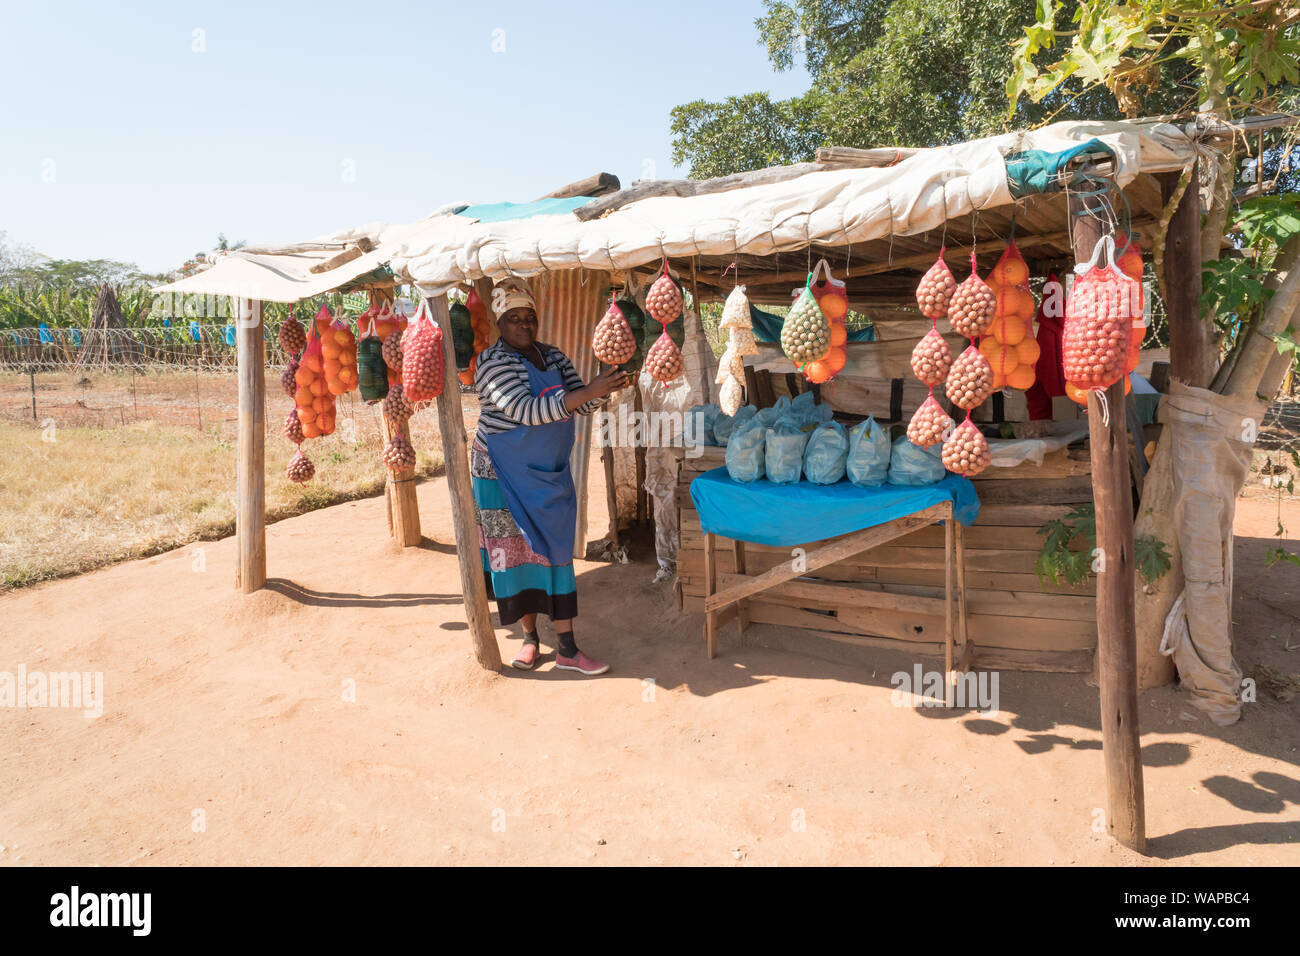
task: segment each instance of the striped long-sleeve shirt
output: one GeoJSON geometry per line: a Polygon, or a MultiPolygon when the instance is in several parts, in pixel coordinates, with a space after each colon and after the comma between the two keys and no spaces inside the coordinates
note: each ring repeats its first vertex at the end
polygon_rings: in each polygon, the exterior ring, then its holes
{"type": "MultiPolygon", "coordinates": [[[[568,357],[555,347],[539,342],[537,344],[545,359],[547,370],[560,369],[564,385],[536,397],[532,396],[529,375],[525,365],[526,359],[499,339],[478,356],[475,375],[475,386],[480,399],[481,411],[478,426],[478,434],[492,434],[507,431],[521,425],[538,425],[562,421],[572,416],[564,405],[567,392],[583,387],[583,382],[568,357]]],[[[589,414],[599,407],[600,400],[596,399],[577,407],[576,413],[589,414]]]]}

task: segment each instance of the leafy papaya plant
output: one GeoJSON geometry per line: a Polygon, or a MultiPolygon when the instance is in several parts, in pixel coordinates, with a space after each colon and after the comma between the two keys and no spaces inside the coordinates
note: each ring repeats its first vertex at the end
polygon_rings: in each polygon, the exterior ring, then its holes
{"type": "MultiPolygon", "coordinates": [[[[1094,504],[1084,504],[1076,507],[1061,518],[1048,521],[1037,532],[1046,538],[1035,564],[1035,572],[1042,584],[1064,584],[1074,587],[1081,586],[1092,572],[1093,553],[1096,547],[1096,525],[1094,504]],[[1082,549],[1071,549],[1070,544],[1080,537],[1086,546],[1082,549]]],[[[1135,564],[1146,581],[1152,582],[1164,575],[1171,567],[1171,558],[1164,543],[1148,535],[1135,539],[1135,564]]]]}

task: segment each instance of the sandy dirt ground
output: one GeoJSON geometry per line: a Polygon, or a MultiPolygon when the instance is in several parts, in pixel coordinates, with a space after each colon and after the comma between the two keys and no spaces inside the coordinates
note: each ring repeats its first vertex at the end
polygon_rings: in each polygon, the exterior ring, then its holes
{"type": "MultiPolygon", "coordinates": [[[[1300,864],[1300,703],[1263,691],[1238,725],[1223,730],[1186,713],[1186,695],[1171,686],[1143,694],[1141,710],[1150,856],[1139,858],[1097,831],[1105,795],[1096,690],[1080,675],[1002,673],[997,713],[895,706],[889,676],[916,663],[905,655],[843,647],[770,627],[742,643],[730,625],[718,660],[705,660],[698,619],[676,612],[669,585],[653,585],[649,543],[637,541],[629,565],[579,562],[579,643],[614,663],[611,675],[591,680],[553,670],[553,650],[537,673],[484,674],[473,662],[463,616],[446,485],[440,478],[420,485],[424,547],[398,552],[387,539],[382,498],[353,502],[277,523],[268,529],[270,584],[248,598],[233,592],[233,540],[198,545],[0,597],[4,639],[0,671],[103,671],[106,703],[97,720],[70,709],[0,709],[0,863],[9,864],[1021,864],[1300,864]]],[[[1300,567],[1262,568],[1275,528],[1275,502],[1242,500],[1238,520],[1238,656],[1245,670],[1300,671],[1300,567]]],[[[503,657],[513,655],[519,631],[497,630],[503,657]]],[[[590,526],[607,526],[597,495],[590,526]]]]}

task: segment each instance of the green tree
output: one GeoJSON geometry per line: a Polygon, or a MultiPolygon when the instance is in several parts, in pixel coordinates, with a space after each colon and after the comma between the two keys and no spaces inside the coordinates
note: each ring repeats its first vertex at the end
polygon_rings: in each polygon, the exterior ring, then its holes
{"type": "MultiPolygon", "coordinates": [[[[754,22],[774,70],[790,70],[801,57],[813,81],[807,94],[779,101],[760,91],[718,102],[694,101],[672,110],[673,162],[689,165],[691,176],[705,177],[811,159],[817,146],[935,146],[1035,124],[1047,118],[1107,118],[1121,115],[1111,94],[1068,79],[1036,101],[1027,99],[1007,115],[1006,85],[1016,42],[1039,14],[1035,0],[810,0],[765,0],[765,14],[754,22]]],[[[1146,112],[1161,112],[1180,100],[1181,73],[1172,69],[1136,95],[1146,112]]],[[[1074,4],[1066,4],[1051,13],[1067,25],[1074,4]]]]}

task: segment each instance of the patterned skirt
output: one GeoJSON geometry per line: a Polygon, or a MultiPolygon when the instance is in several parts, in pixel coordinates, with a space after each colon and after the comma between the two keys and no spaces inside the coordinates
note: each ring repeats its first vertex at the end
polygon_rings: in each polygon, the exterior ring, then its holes
{"type": "Polygon", "coordinates": [[[557,567],[530,548],[507,508],[486,446],[476,435],[471,452],[471,469],[482,565],[489,597],[496,600],[500,625],[508,626],[527,614],[541,613],[556,621],[577,617],[576,580],[572,562],[557,567]]]}

